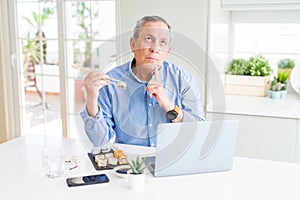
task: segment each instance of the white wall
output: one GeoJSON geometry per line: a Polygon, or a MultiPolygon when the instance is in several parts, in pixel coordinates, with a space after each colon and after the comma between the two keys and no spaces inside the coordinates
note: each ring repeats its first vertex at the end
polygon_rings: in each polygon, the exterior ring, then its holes
{"type": "Polygon", "coordinates": [[[120,5],[121,31],[131,31],[133,28],[137,20],[146,15],[159,15],[167,19],[167,20],[172,26],[174,31],[181,33],[189,37],[197,43],[204,47],[206,44],[207,8],[208,0],[188,0],[184,1],[180,0],[154,0],[150,1],[142,0],[127,0],[125,1],[119,0],[120,5]]]}
{"type": "Polygon", "coordinates": [[[194,74],[202,91],[203,103],[205,103],[205,98],[206,94],[204,85],[206,74],[206,54],[203,53],[207,51],[207,38],[208,0],[193,1],[189,0],[185,1],[179,0],[154,0],[150,1],[142,0],[119,0],[117,13],[119,14],[117,21],[118,26],[117,29],[118,34],[122,33],[128,38],[122,38],[121,44],[118,49],[118,55],[124,55],[121,62],[124,62],[133,56],[130,52],[129,38],[135,25],[136,21],[146,15],[158,15],[164,17],[172,27],[174,34],[174,42],[172,47],[173,53],[171,52],[168,60],[187,69],[194,74]],[[186,46],[181,44],[186,42],[186,46]]]}

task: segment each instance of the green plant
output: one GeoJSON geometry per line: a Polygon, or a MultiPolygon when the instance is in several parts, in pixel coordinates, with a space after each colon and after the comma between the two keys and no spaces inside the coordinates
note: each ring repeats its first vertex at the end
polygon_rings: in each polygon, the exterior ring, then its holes
{"type": "Polygon", "coordinates": [[[25,16],[23,16],[23,20],[24,18],[33,28],[37,30],[37,33],[42,30],[42,28],[44,25],[46,20],[47,20],[52,17],[52,16],[54,13],[54,8],[43,8],[43,11],[41,13],[37,13],[34,11],[31,12],[32,16],[32,19],[29,18],[25,16]]]}
{"type": "Polygon", "coordinates": [[[128,161],[128,163],[130,166],[133,174],[143,174],[144,172],[145,167],[146,169],[144,162],[145,164],[145,157],[141,158],[137,155],[136,159],[134,160],[132,160],[128,161]]]}
{"type": "Polygon", "coordinates": [[[271,74],[272,72],[272,70],[267,60],[261,55],[256,55],[247,60],[243,58],[233,59],[229,65],[229,67],[228,72],[233,75],[242,75],[261,76],[267,76],[271,74]]]}
{"type": "Polygon", "coordinates": [[[282,82],[278,82],[277,78],[275,79],[271,82],[271,85],[270,90],[275,91],[279,91],[286,90],[286,85],[281,83],[282,82]]]}
{"type": "Polygon", "coordinates": [[[36,50],[40,47],[39,46],[36,42],[36,41],[32,39],[27,39],[29,40],[22,40],[22,53],[24,57],[24,61],[25,61],[24,65],[27,66],[31,59],[32,61],[33,59],[34,63],[40,63],[40,53],[36,50]]]}
{"type": "Polygon", "coordinates": [[[280,71],[278,72],[277,81],[283,84],[286,84],[289,76],[289,73],[285,71],[280,71]]]}
{"type": "Polygon", "coordinates": [[[266,59],[261,55],[257,55],[252,57],[249,59],[249,71],[251,76],[267,76],[271,74],[272,72],[272,70],[269,64],[267,59],[266,59]]]}
{"type": "MultiPolygon", "coordinates": [[[[91,32],[92,28],[92,24],[94,20],[98,17],[99,13],[99,9],[93,9],[93,7],[87,2],[82,2],[78,1],[80,2],[74,2],[72,5],[74,8],[72,15],[76,20],[76,24],[79,28],[79,32],[77,36],[79,40],[85,41],[84,48],[84,55],[83,53],[84,59],[83,57],[84,62],[83,65],[86,66],[90,66],[90,64],[92,53],[92,44],[91,40],[93,36],[94,33],[91,32]]],[[[79,61],[78,59],[82,49],[79,42],[78,41],[74,41],[73,46],[74,44],[74,53],[75,63],[78,63],[79,61]]]]}
{"type": "Polygon", "coordinates": [[[279,91],[286,90],[286,85],[288,78],[288,74],[289,76],[288,72],[284,71],[278,71],[277,77],[275,77],[275,78],[271,83],[271,85],[270,90],[275,91],[279,91]]]}
{"type": "Polygon", "coordinates": [[[240,58],[236,59],[233,59],[229,65],[229,67],[228,72],[233,75],[245,75],[249,74],[248,69],[249,63],[246,59],[240,58]]]}
{"type": "Polygon", "coordinates": [[[295,63],[294,60],[287,58],[285,59],[281,59],[278,64],[278,68],[285,69],[291,69],[295,67],[295,63]]]}
{"type": "MultiPolygon", "coordinates": [[[[45,38],[45,34],[42,29],[46,21],[52,17],[54,13],[54,8],[43,8],[42,12],[40,13],[34,12],[36,11],[31,11],[31,18],[25,16],[21,17],[36,30],[35,36],[38,37],[45,38]]],[[[35,63],[40,63],[40,41],[38,40],[28,39],[26,45],[25,43],[25,47],[23,43],[23,54],[27,57],[29,56],[24,54],[25,52],[26,54],[26,49],[30,49],[34,48],[32,52],[31,50],[31,55],[34,59],[35,63]]],[[[43,60],[46,64],[46,52],[47,46],[46,42],[43,38],[42,40],[43,56],[43,60]]],[[[28,33],[28,38],[30,38],[30,33],[28,33]]]]}

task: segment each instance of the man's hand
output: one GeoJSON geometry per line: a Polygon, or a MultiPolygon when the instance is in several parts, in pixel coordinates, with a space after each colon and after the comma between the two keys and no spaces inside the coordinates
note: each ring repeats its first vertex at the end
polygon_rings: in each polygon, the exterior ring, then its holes
{"type": "Polygon", "coordinates": [[[99,89],[100,89],[104,86],[109,84],[109,82],[105,79],[109,77],[105,74],[101,72],[91,72],[85,77],[84,82],[87,93],[87,109],[88,113],[90,116],[95,117],[96,116],[98,112],[98,108],[97,99],[99,95],[99,89]]]}
{"type": "MultiPolygon", "coordinates": [[[[150,81],[147,86],[146,89],[148,92],[150,98],[154,97],[161,107],[167,112],[174,109],[174,103],[172,103],[167,95],[165,90],[163,86],[163,84],[156,82],[150,81]]],[[[181,122],[183,118],[183,113],[181,109],[180,108],[178,115],[176,119],[172,120],[172,122],[181,122]]]]}
{"type": "Polygon", "coordinates": [[[109,84],[109,82],[105,79],[109,77],[105,74],[101,72],[91,72],[85,77],[84,82],[88,95],[89,96],[93,96],[97,98],[98,96],[98,90],[102,88],[104,86],[109,84]]]}
{"type": "Polygon", "coordinates": [[[150,81],[147,86],[146,89],[146,90],[148,93],[150,98],[154,97],[156,100],[160,105],[166,112],[173,109],[174,107],[174,103],[172,103],[167,95],[165,90],[162,84],[157,82],[150,81]]]}

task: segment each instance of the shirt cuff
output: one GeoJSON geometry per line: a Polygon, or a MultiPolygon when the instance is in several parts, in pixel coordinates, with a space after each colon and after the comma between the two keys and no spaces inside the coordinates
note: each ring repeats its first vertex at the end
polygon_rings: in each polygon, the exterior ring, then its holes
{"type": "Polygon", "coordinates": [[[85,124],[87,129],[91,129],[95,124],[96,123],[100,121],[104,118],[103,115],[102,110],[101,112],[99,108],[99,110],[95,117],[90,116],[88,113],[87,108],[85,108],[80,114],[85,124]]]}

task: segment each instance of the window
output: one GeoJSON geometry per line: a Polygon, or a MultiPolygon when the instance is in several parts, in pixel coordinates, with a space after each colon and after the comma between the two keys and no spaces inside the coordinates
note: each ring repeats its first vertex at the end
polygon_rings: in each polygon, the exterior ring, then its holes
{"type": "Polygon", "coordinates": [[[251,14],[242,12],[234,12],[232,16],[234,41],[233,56],[235,58],[243,57],[248,58],[256,54],[261,54],[269,60],[270,65],[276,73],[278,63],[280,59],[289,58],[293,59],[296,63],[300,61],[300,42],[299,38],[300,32],[300,20],[295,19],[295,16],[300,16],[300,12],[287,13],[284,11],[278,11],[276,12],[255,12],[251,14]]]}
{"type": "MultiPolygon", "coordinates": [[[[277,65],[280,59],[285,58],[292,58],[295,62],[297,67],[300,63],[300,42],[299,38],[300,28],[300,18],[295,16],[300,16],[300,10],[256,10],[252,9],[244,10],[225,10],[220,7],[219,1],[212,1],[211,6],[211,10],[209,36],[209,55],[215,65],[208,68],[208,80],[212,84],[220,85],[220,82],[215,83],[214,74],[210,72],[210,68],[215,67],[223,79],[222,85],[226,84],[224,74],[227,72],[229,63],[233,58],[240,58],[242,57],[247,59],[257,54],[261,54],[268,60],[271,67],[274,71],[274,75],[277,76],[277,65]]],[[[285,111],[285,117],[294,117],[293,111],[298,107],[295,101],[297,98],[295,93],[291,86],[293,84],[287,83],[288,93],[287,97],[281,101],[275,101],[266,97],[257,97],[245,95],[226,95],[226,113],[252,115],[279,116],[278,113],[281,113],[283,107],[287,105],[290,109],[285,111]]],[[[207,112],[221,112],[214,108],[211,98],[207,94],[207,112]]]]}
{"type": "Polygon", "coordinates": [[[12,5],[15,5],[16,19],[10,19],[10,24],[16,24],[16,31],[17,41],[16,46],[18,58],[18,75],[19,83],[15,83],[14,88],[18,88],[20,96],[15,96],[18,100],[21,112],[23,124],[22,135],[29,133],[74,137],[78,137],[78,133],[84,134],[84,130],[79,130],[77,126],[81,120],[79,114],[85,106],[85,93],[83,83],[79,72],[70,66],[75,65],[91,69],[96,68],[103,70],[109,66],[114,64],[114,58],[116,54],[116,43],[115,39],[116,31],[115,0],[64,0],[17,0],[8,2],[12,5]]]}

